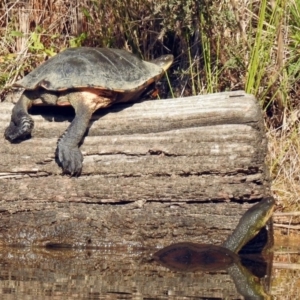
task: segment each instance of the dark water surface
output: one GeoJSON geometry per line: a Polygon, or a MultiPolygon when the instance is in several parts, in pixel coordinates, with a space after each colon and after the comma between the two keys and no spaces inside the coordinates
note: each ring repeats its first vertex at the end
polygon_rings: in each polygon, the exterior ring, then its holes
{"type": "MultiPolygon", "coordinates": [[[[271,299],[268,295],[274,290],[276,295],[275,299],[282,299],[279,294],[284,295],[282,290],[272,287],[272,279],[269,275],[273,273],[271,265],[260,257],[248,255],[241,264],[237,263],[230,266],[226,265],[226,270],[203,271],[195,265],[197,260],[193,261],[193,272],[187,272],[183,270],[171,270],[153,259],[153,255],[158,249],[149,249],[141,251],[133,251],[121,249],[93,249],[89,250],[29,248],[0,248],[0,299],[244,299],[237,290],[237,281],[241,281],[242,289],[248,284],[252,285],[254,292],[253,299],[271,299]]],[[[190,263],[185,254],[175,261],[185,264],[190,263]]],[[[275,282],[277,277],[275,272],[275,282]]]]}

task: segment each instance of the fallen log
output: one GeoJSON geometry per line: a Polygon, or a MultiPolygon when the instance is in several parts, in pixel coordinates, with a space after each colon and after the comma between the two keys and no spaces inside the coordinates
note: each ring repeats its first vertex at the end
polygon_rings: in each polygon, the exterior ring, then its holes
{"type": "MultiPolygon", "coordinates": [[[[3,138],[0,147],[0,245],[50,246],[57,245],[87,247],[108,246],[163,246],[180,241],[211,243],[222,243],[237,224],[242,213],[252,205],[269,194],[270,184],[265,162],[267,144],[261,111],[254,97],[239,91],[184,98],[148,101],[131,104],[119,105],[97,112],[93,117],[89,131],[81,147],[84,159],[82,176],[75,178],[63,176],[55,161],[54,154],[58,137],[68,126],[72,116],[59,109],[41,108],[33,117],[35,124],[32,138],[17,144],[11,144],[3,138]]],[[[1,105],[0,132],[4,131],[9,122],[13,105],[4,101],[1,105]]]]}

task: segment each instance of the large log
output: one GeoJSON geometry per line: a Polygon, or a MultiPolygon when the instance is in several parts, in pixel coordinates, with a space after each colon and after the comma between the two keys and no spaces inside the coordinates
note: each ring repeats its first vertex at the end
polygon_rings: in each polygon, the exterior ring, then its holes
{"type": "MultiPolygon", "coordinates": [[[[269,194],[269,177],[265,166],[266,140],[261,111],[254,97],[243,92],[238,91],[176,99],[160,100],[115,106],[94,115],[88,134],[81,148],[84,155],[83,174],[78,178],[63,176],[55,161],[54,154],[57,140],[67,127],[72,117],[59,111],[42,108],[41,114],[34,114],[35,127],[32,138],[17,144],[11,144],[3,138],[0,147],[0,244],[35,245],[40,246],[61,244],[68,246],[101,246],[106,245],[147,246],[162,246],[179,241],[185,241],[222,243],[236,225],[242,213],[253,204],[269,194]]],[[[0,103],[1,109],[0,132],[4,131],[9,122],[13,103],[0,103]]]]}

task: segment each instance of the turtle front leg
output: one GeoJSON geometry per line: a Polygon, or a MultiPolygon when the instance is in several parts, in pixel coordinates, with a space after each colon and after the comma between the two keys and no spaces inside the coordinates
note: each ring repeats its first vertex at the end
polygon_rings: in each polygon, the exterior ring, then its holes
{"type": "Polygon", "coordinates": [[[14,107],[12,111],[11,121],[9,125],[6,129],[4,134],[5,138],[11,142],[14,142],[19,140],[23,140],[29,137],[34,126],[34,120],[29,116],[28,111],[32,104],[32,100],[36,98],[35,92],[31,91],[24,91],[24,92],[14,107]]]}
{"type": "Polygon", "coordinates": [[[56,156],[58,163],[63,169],[64,173],[68,173],[72,176],[79,176],[81,172],[82,168],[83,157],[81,152],[79,149],[79,143],[81,142],[88,127],[90,119],[93,113],[97,108],[92,104],[90,99],[86,97],[85,92],[73,92],[68,95],[69,100],[72,106],[74,107],[76,115],[71,124],[59,139],[57,145],[56,156]]]}

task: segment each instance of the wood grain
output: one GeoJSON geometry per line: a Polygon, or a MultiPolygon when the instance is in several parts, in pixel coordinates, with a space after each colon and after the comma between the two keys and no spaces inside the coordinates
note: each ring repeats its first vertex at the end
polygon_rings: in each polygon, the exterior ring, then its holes
{"type": "MultiPolygon", "coordinates": [[[[11,144],[3,138],[0,147],[0,215],[0,240],[2,244],[44,245],[61,242],[73,246],[97,246],[109,243],[145,246],[164,245],[188,237],[189,241],[222,242],[237,223],[242,212],[252,203],[259,201],[269,193],[270,184],[267,170],[264,163],[267,143],[265,136],[261,111],[254,97],[240,91],[176,99],[157,100],[117,106],[97,112],[91,121],[90,128],[81,148],[84,158],[83,172],[79,178],[64,177],[55,161],[54,154],[57,140],[72,120],[72,114],[45,107],[34,113],[35,128],[31,139],[18,144],[11,144]]],[[[5,102],[1,103],[0,130],[4,131],[9,122],[13,104],[5,102]]]]}

